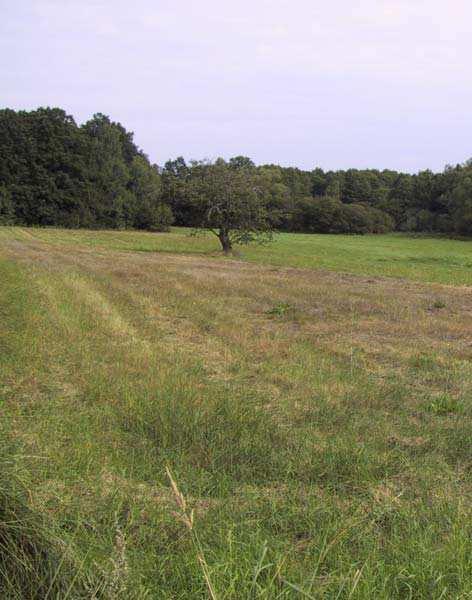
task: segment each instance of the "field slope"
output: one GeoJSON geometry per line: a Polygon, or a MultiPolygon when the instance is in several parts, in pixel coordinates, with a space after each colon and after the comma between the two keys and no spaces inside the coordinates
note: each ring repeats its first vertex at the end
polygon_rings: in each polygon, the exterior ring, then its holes
{"type": "Polygon", "coordinates": [[[12,599],[21,582],[25,589],[15,597],[87,598],[95,592],[109,598],[213,598],[472,599],[472,323],[471,252],[467,242],[381,237],[280,236],[275,245],[243,251],[243,260],[221,259],[211,238],[190,239],[181,231],[158,235],[130,232],[93,232],[0,228],[0,474],[0,509],[0,543],[9,531],[8,557],[23,556],[17,563],[0,559],[0,592],[12,599]],[[30,547],[16,531],[30,535],[33,522],[51,572],[42,572],[30,547]],[[8,502],[21,504],[24,517],[9,530],[8,502]],[[186,499],[186,513],[169,480],[166,467],[186,499]],[[11,478],[16,489],[6,493],[11,478]]]}

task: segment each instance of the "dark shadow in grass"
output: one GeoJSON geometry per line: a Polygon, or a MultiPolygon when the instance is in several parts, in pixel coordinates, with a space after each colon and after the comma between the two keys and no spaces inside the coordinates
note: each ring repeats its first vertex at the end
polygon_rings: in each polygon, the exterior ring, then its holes
{"type": "Polygon", "coordinates": [[[99,598],[98,589],[84,573],[65,542],[58,537],[59,532],[54,530],[50,522],[28,505],[26,492],[16,477],[13,456],[17,459],[17,453],[13,454],[6,444],[1,444],[0,449],[0,598],[39,600],[45,598],[99,598]]]}

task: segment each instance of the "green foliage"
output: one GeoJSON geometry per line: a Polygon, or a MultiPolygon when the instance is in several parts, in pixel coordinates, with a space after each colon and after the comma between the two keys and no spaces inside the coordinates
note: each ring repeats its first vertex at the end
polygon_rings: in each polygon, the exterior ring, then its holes
{"type": "Polygon", "coordinates": [[[276,317],[282,318],[290,315],[295,315],[296,310],[290,303],[286,302],[279,302],[271,308],[266,311],[267,316],[276,317]]]}
{"type": "MultiPolygon", "coordinates": [[[[132,133],[126,131],[121,124],[113,122],[105,115],[98,114],[79,128],[71,117],[59,108],[41,108],[32,112],[4,110],[0,111],[0,222],[7,223],[13,220],[23,225],[54,225],[73,228],[81,227],[118,229],[136,227],[161,227],[159,215],[163,216],[160,177],[157,167],[150,164],[147,158],[134,144],[132,133]]],[[[168,215],[164,220],[168,224],[168,215]]]]}
{"type": "Polygon", "coordinates": [[[13,225],[15,221],[14,206],[12,201],[11,194],[8,189],[4,186],[0,186],[0,225],[13,225]]]}
{"type": "MultiPolygon", "coordinates": [[[[440,175],[425,170],[417,175],[402,174],[392,171],[365,170],[331,171],[325,172],[317,167],[312,172],[272,165],[254,166],[250,158],[238,156],[227,163],[235,170],[242,169],[255,174],[257,185],[267,212],[267,218],[272,228],[287,231],[303,231],[317,233],[384,233],[394,230],[398,231],[456,233],[469,236],[470,186],[467,175],[472,167],[467,164],[453,168],[449,167],[440,175]]],[[[202,163],[195,161],[188,166],[182,157],[166,163],[162,175],[165,201],[173,208],[178,225],[199,226],[203,222],[193,198],[194,181],[199,180],[202,163]]]]}
{"type": "Polygon", "coordinates": [[[163,203],[159,203],[155,205],[149,204],[143,207],[140,213],[139,219],[135,224],[136,228],[159,232],[166,232],[170,231],[170,227],[174,221],[174,218],[171,210],[169,206],[163,203]]]}
{"type": "Polygon", "coordinates": [[[451,396],[447,394],[442,394],[434,399],[428,406],[429,411],[439,416],[443,416],[451,414],[458,413],[462,412],[463,408],[461,404],[458,399],[451,396]]]}
{"type": "Polygon", "coordinates": [[[252,169],[255,167],[255,163],[248,157],[240,155],[230,159],[228,163],[231,168],[238,169],[252,169]]]}
{"type": "Polygon", "coordinates": [[[393,220],[387,213],[362,203],[345,204],[335,198],[326,197],[306,198],[297,203],[297,229],[303,231],[314,233],[348,233],[355,234],[378,233],[387,233],[393,229],[393,220]]]}
{"type": "Polygon", "coordinates": [[[438,309],[442,309],[446,307],[446,304],[444,300],[440,299],[436,299],[432,304],[433,308],[438,309]]]}
{"type": "Polygon", "coordinates": [[[234,244],[247,244],[255,241],[259,242],[269,240],[271,235],[271,228],[263,193],[258,184],[258,180],[255,169],[243,162],[241,166],[228,164],[223,159],[219,159],[214,163],[201,162],[194,165],[191,192],[194,204],[200,213],[200,226],[209,229],[218,237],[225,253],[231,251],[234,244]]]}
{"type": "Polygon", "coordinates": [[[127,185],[134,196],[134,204],[130,205],[131,209],[128,219],[132,227],[139,229],[145,229],[153,231],[168,231],[174,220],[172,211],[168,205],[163,203],[161,195],[161,178],[156,167],[150,166],[146,158],[141,155],[135,155],[130,166],[130,181],[127,185]]]}
{"type": "Polygon", "coordinates": [[[441,174],[426,170],[413,175],[388,170],[352,169],[326,172],[317,167],[310,171],[275,165],[256,166],[250,158],[240,155],[211,165],[197,160],[187,164],[183,157],[167,161],[162,169],[153,165],[133,141],[133,134],[104,114],[98,113],[82,126],[78,126],[70,115],[58,108],[40,108],[31,112],[6,109],[0,111],[0,223],[70,227],[126,229],[131,228],[166,229],[171,221],[170,209],[177,225],[198,227],[215,221],[215,212],[208,213],[208,205],[222,202],[222,189],[226,184],[231,191],[232,219],[241,223],[234,230],[247,232],[225,242],[225,246],[247,242],[269,229],[326,233],[384,233],[390,231],[440,233],[463,236],[472,236],[472,165],[470,161],[454,167],[447,166],[441,174]],[[224,163],[228,173],[223,177],[220,163],[224,163]],[[245,225],[239,220],[243,212],[247,216],[245,225]],[[235,200],[235,188],[239,189],[239,201],[235,200]]]}
{"type": "Polygon", "coordinates": [[[472,236],[472,164],[469,164],[459,176],[457,183],[447,196],[448,202],[450,208],[452,223],[455,232],[461,235],[472,236]]]}

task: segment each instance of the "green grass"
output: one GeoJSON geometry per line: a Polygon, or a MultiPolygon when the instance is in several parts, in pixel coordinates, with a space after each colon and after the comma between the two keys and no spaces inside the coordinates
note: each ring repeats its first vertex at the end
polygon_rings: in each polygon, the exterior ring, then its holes
{"type": "MultiPolygon", "coordinates": [[[[402,234],[357,236],[341,235],[320,235],[279,233],[275,237],[274,242],[266,245],[238,248],[241,259],[269,265],[305,268],[325,269],[356,274],[407,278],[415,281],[432,282],[453,285],[472,285],[472,241],[456,240],[437,237],[419,236],[415,237],[402,234]]],[[[135,251],[218,255],[220,242],[212,235],[189,236],[190,230],[183,228],[173,228],[171,233],[160,234],[126,231],[103,231],[3,228],[3,233],[20,240],[31,236],[52,244],[59,243],[87,245],[96,249],[105,248],[124,251],[135,251]]]]}
{"type": "Polygon", "coordinates": [[[472,392],[470,290],[467,286],[466,242],[395,237],[333,238],[282,235],[271,247],[243,250],[244,261],[220,258],[212,239],[191,239],[180,233],[93,232],[8,228],[0,229],[0,409],[3,426],[0,462],[0,598],[209,598],[211,591],[217,599],[287,598],[472,599],[472,392]],[[455,261],[463,260],[460,277],[438,261],[422,261],[420,275],[404,265],[402,277],[429,280],[431,284],[377,277],[373,274],[397,275],[376,259],[383,245],[398,257],[415,255],[415,244],[428,257],[440,256],[435,244],[447,246],[455,261]],[[313,251],[316,269],[286,269],[292,260],[309,260],[313,251]],[[186,508],[170,485],[167,466],[186,500],[186,508]],[[344,249],[353,243],[362,261],[344,249]],[[323,247],[332,264],[320,265],[323,247]]]}

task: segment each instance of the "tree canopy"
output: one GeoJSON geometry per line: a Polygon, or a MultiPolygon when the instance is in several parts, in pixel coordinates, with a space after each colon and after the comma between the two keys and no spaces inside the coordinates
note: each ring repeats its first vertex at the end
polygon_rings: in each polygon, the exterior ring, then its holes
{"type": "Polygon", "coordinates": [[[250,161],[238,160],[242,157],[238,157],[227,163],[222,159],[218,159],[214,164],[205,162],[194,163],[191,190],[191,194],[197,209],[200,214],[199,225],[209,230],[217,236],[225,253],[229,253],[233,248],[233,244],[246,244],[250,242],[270,239],[271,227],[266,206],[264,200],[264,195],[256,170],[250,161]]]}
{"type": "Polygon", "coordinates": [[[201,161],[186,162],[182,156],[165,162],[163,168],[151,163],[145,153],[136,146],[132,133],[100,112],[81,126],[61,108],[40,108],[33,111],[0,110],[0,224],[9,224],[97,228],[129,228],[165,230],[173,223],[190,227],[207,227],[215,231],[225,247],[264,237],[270,230],[299,231],[322,233],[379,233],[387,231],[434,232],[452,235],[472,236],[472,160],[456,166],[447,166],[441,174],[427,170],[412,174],[378,169],[325,171],[318,167],[308,170],[271,164],[256,166],[249,157],[242,155],[212,163],[201,161]]]}
{"type": "Polygon", "coordinates": [[[41,108],[32,112],[5,110],[0,111],[0,220],[26,225],[53,225],[66,227],[166,229],[172,220],[171,209],[162,205],[160,175],[157,165],[151,165],[146,156],[133,142],[133,135],[120,124],[99,113],[79,128],[71,116],[57,108],[41,108]]]}

